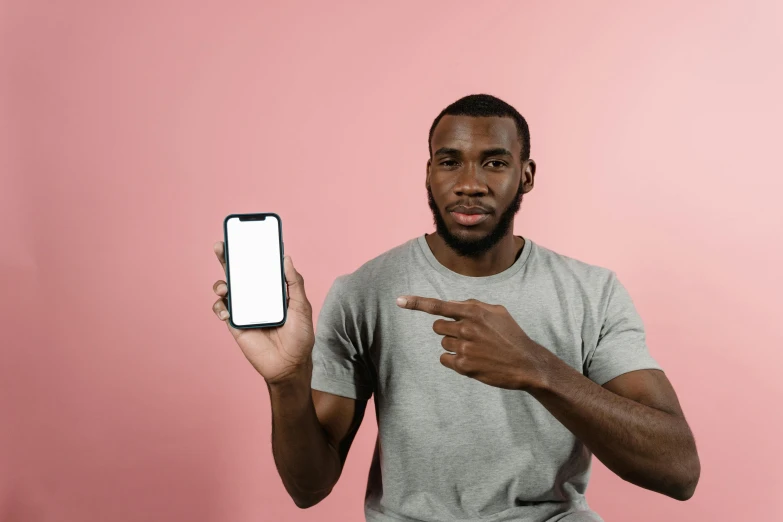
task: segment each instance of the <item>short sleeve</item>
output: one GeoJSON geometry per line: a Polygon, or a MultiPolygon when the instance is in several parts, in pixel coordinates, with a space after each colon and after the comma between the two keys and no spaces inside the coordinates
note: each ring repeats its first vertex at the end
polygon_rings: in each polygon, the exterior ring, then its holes
{"type": "Polygon", "coordinates": [[[345,280],[341,277],[335,281],[327,294],[317,322],[313,355],[313,369],[311,387],[317,390],[359,400],[368,400],[373,394],[373,382],[362,348],[358,331],[356,314],[351,311],[351,296],[344,292],[345,280]]]}
{"type": "Polygon", "coordinates": [[[597,344],[586,364],[586,376],[601,385],[624,373],[645,369],[662,369],[648,351],[643,323],[627,290],[612,271],[606,303],[597,344]]]}

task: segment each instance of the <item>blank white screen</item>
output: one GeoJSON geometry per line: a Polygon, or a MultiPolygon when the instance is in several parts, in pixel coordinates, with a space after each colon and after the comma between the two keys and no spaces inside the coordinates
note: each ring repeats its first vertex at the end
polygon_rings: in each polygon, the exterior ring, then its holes
{"type": "Polygon", "coordinates": [[[278,219],[273,216],[267,216],[264,220],[242,221],[237,217],[230,218],[227,223],[227,250],[228,254],[230,295],[233,323],[244,326],[256,324],[275,323],[282,321],[284,313],[281,267],[281,258],[278,219]]]}

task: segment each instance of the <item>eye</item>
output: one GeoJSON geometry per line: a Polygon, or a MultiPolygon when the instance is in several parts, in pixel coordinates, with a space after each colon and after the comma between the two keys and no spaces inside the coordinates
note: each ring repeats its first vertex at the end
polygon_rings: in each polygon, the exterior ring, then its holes
{"type": "Polygon", "coordinates": [[[507,166],[507,165],[504,161],[498,160],[491,160],[484,164],[490,168],[497,169],[502,168],[507,166]]]}
{"type": "Polygon", "coordinates": [[[453,167],[457,165],[457,161],[450,159],[446,159],[439,162],[439,165],[446,167],[453,167]]]}

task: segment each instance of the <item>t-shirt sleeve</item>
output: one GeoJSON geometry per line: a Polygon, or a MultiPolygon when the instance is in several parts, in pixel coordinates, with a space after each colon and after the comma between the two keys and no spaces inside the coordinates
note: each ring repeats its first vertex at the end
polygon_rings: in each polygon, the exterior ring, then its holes
{"type": "Polygon", "coordinates": [[[662,369],[649,352],[642,320],[629,294],[613,271],[610,278],[605,311],[596,346],[586,364],[586,375],[595,382],[602,385],[618,376],[631,371],[646,369],[662,369]]]}
{"type": "Polygon", "coordinates": [[[367,363],[358,330],[358,319],[351,309],[345,288],[344,276],[335,281],[327,294],[319,316],[315,334],[315,344],[313,350],[313,369],[311,387],[316,390],[359,400],[368,400],[373,394],[373,381],[367,363]]]}

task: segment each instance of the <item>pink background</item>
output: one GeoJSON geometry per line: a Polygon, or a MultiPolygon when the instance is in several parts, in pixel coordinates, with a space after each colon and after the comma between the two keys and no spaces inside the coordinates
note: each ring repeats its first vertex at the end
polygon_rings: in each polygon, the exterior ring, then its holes
{"type": "Polygon", "coordinates": [[[296,509],[277,477],[270,448],[270,413],[266,387],[212,313],[212,283],[222,275],[211,249],[227,213],[277,210],[283,218],[287,250],[304,276],[317,313],[332,279],[411,237],[433,230],[423,186],[429,124],[441,109],[464,94],[489,91],[513,104],[529,119],[538,182],[517,220],[516,231],[564,254],[615,269],[626,283],[647,325],[650,350],[665,367],[694,430],[702,461],[702,478],[694,498],[683,504],[620,481],[596,461],[588,499],[607,521],[715,520],[772,520],[780,517],[783,320],[781,169],[783,10],[779,1],[661,2],[412,2],[381,7],[366,2],[312,3],[147,1],[141,2],[6,0],[0,8],[0,150],[2,239],[2,358],[0,364],[0,521],[359,521],[376,426],[370,409],[339,483],[329,498],[307,512],[296,509]]]}

